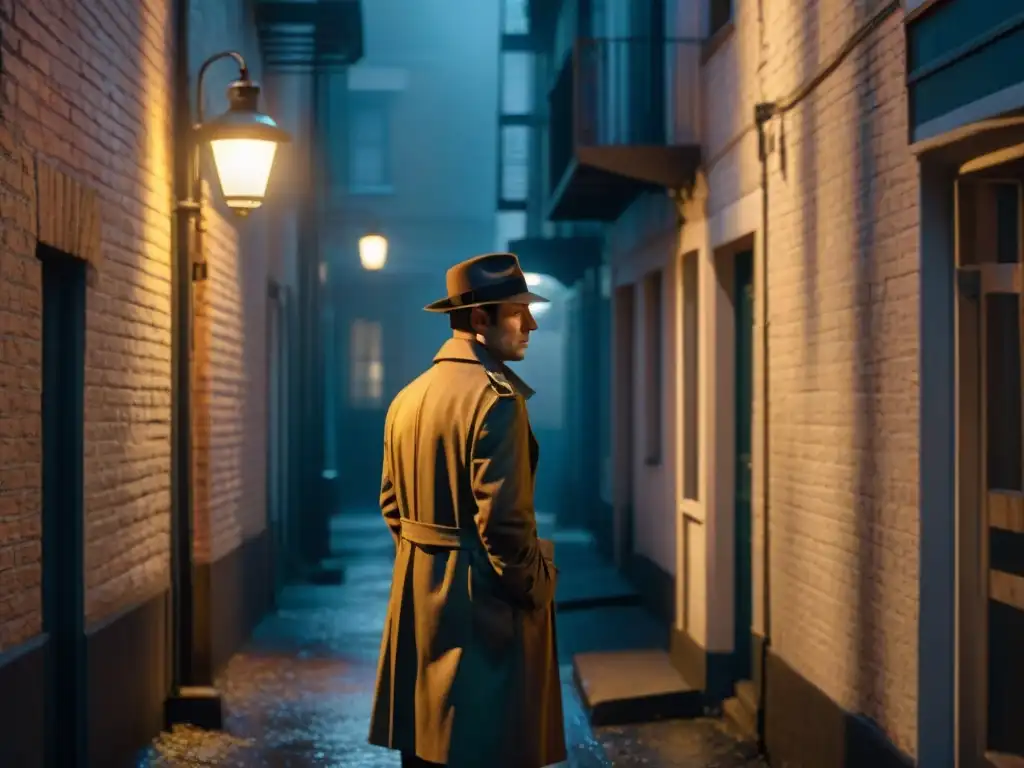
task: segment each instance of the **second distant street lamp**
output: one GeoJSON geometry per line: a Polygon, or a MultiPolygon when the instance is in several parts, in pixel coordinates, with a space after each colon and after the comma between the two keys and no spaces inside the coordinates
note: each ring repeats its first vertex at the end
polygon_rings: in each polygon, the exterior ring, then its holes
{"type": "Polygon", "coordinates": [[[359,254],[362,267],[369,271],[376,271],[382,269],[386,264],[388,253],[388,242],[385,236],[377,232],[370,232],[361,237],[359,243],[359,254]]]}

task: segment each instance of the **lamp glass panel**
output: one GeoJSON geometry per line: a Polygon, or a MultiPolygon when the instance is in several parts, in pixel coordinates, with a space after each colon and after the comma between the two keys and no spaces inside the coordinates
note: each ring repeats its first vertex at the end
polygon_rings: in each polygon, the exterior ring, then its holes
{"type": "Polygon", "coordinates": [[[211,148],[222,191],[229,205],[233,207],[259,207],[265,195],[277,148],[277,142],[260,139],[231,138],[211,141],[211,148]]]}
{"type": "Polygon", "coordinates": [[[371,270],[379,270],[386,264],[388,244],[385,237],[375,234],[371,234],[361,238],[359,244],[359,253],[361,263],[364,269],[371,270]]]}

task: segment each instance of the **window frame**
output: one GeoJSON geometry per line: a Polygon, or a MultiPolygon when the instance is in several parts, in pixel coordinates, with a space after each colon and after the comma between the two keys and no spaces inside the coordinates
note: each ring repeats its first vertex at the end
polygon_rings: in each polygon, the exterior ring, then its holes
{"type": "Polygon", "coordinates": [[[394,96],[391,91],[360,90],[348,90],[346,122],[346,142],[345,187],[349,195],[389,195],[395,192],[393,177],[392,106],[394,96]],[[356,179],[354,174],[355,160],[358,153],[367,147],[358,142],[355,128],[358,114],[375,114],[380,120],[378,141],[381,158],[381,183],[364,183],[356,179]]]}
{"type": "Polygon", "coordinates": [[[349,403],[352,408],[359,410],[377,410],[383,405],[384,395],[384,379],[383,326],[381,322],[362,318],[354,318],[349,325],[349,403]],[[370,374],[375,365],[380,367],[380,375],[376,382],[370,374]],[[361,330],[372,331],[365,339],[360,339],[361,330]]]}

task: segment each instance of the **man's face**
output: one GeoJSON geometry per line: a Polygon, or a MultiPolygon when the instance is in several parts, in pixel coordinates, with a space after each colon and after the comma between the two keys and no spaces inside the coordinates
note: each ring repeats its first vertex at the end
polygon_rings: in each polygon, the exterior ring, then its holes
{"type": "Polygon", "coordinates": [[[497,305],[496,320],[492,323],[489,313],[481,308],[474,308],[472,315],[472,324],[475,333],[495,357],[502,362],[524,360],[528,345],[530,332],[537,329],[537,324],[527,304],[502,303],[497,305]]]}

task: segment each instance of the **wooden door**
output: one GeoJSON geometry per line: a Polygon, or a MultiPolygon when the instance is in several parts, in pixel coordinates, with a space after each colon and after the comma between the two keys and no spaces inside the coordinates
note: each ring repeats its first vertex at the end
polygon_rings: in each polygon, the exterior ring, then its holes
{"type": "Polygon", "coordinates": [[[992,766],[1011,756],[1024,758],[1024,599],[1024,417],[1022,381],[1021,230],[1022,200],[1021,185],[1014,181],[961,181],[958,193],[959,224],[958,273],[959,358],[960,544],[962,579],[960,587],[959,633],[961,640],[961,759],[971,763],[984,753],[992,766]]]}

